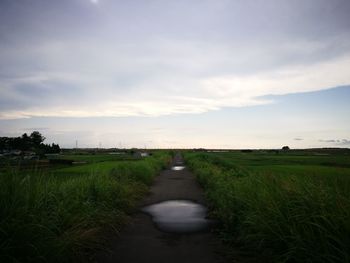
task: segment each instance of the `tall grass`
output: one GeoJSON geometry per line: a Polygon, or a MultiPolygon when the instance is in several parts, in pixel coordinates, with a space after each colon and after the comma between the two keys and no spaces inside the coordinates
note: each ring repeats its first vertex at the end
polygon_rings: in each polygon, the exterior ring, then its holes
{"type": "Polygon", "coordinates": [[[223,224],[222,230],[225,238],[228,240],[242,243],[251,248],[255,248],[259,251],[268,251],[271,258],[277,262],[350,262],[350,177],[329,174],[328,176],[283,174],[264,172],[253,172],[243,167],[239,167],[233,163],[229,169],[216,159],[206,155],[186,154],[186,160],[189,166],[195,173],[199,181],[204,187],[215,214],[223,224]]]}
{"type": "Polygon", "coordinates": [[[66,262],[75,261],[82,257],[85,252],[99,245],[102,238],[102,229],[111,228],[118,231],[127,218],[127,212],[135,205],[135,201],[144,194],[154,175],[164,166],[168,159],[168,155],[164,153],[143,160],[131,162],[116,162],[109,170],[97,171],[87,171],[81,174],[73,174],[69,176],[66,172],[62,177],[59,173],[51,174],[38,172],[29,174],[23,174],[17,171],[2,172],[0,178],[0,262],[66,262]]]}

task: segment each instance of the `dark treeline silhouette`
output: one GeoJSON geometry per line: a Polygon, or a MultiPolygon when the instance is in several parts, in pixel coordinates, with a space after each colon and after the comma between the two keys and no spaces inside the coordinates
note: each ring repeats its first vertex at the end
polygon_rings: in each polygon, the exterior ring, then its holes
{"type": "Polygon", "coordinates": [[[58,144],[44,144],[45,137],[38,131],[34,131],[29,135],[26,133],[19,137],[0,137],[0,151],[4,152],[7,151],[19,150],[22,151],[32,151],[39,155],[47,153],[60,153],[60,148],[58,144]]]}

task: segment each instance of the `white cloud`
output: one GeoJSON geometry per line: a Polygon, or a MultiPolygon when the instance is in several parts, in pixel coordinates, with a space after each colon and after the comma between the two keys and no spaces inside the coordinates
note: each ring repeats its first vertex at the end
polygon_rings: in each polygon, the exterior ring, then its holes
{"type": "MultiPolygon", "coordinates": [[[[75,29],[65,28],[52,38],[52,25],[48,27],[49,37],[35,41],[18,41],[13,45],[0,44],[1,69],[0,84],[0,119],[27,118],[38,116],[84,117],[97,116],[155,116],[185,113],[200,113],[227,107],[242,107],[272,103],[260,97],[265,95],[312,91],[343,85],[350,84],[350,53],[349,35],[344,33],[325,37],[309,39],[302,34],[295,36],[283,36],[271,29],[266,39],[257,37],[253,34],[240,38],[245,31],[243,27],[231,21],[232,14],[222,20],[208,9],[205,11],[216,18],[216,26],[222,23],[227,27],[219,27],[225,37],[216,39],[201,36],[201,31],[186,30],[182,21],[165,7],[153,6],[160,16],[156,18],[133,5],[126,5],[136,13],[121,14],[124,6],[115,4],[114,8],[100,10],[84,19],[84,25],[75,29]],[[162,8],[177,19],[173,21],[163,17],[162,8]],[[165,36],[160,26],[163,20],[167,23],[165,36]],[[198,35],[193,38],[180,34],[184,32],[198,35]],[[184,31],[177,31],[179,26],[184,31]],[[236,35],[230,38],[232,32],[236,35]],[[174,35],[169,34],[173,29],[174,35]],[[94,17],[96,21],[89,21],[94,17]]],[[[211,33],[210,22],[204,19],[205,28],[198,27],[205,33],[211,33]]],[[[256,20],[253,24],[241,17],[247,30],[253,30],[256,20]]],[[[192,9],[187,9],[186,18],[192,17],[192,9]]],[[[189,20],[192,26],[198,26],[198,22],[189,20]]],[[[98,4],[99,0],[90,0],[93,4],[98,4]]],[[[149,6],[140,5],[150,12],[149,6]]]]}
{"type": "MultiPolygon", "coordinates": [[[[42,101],[28,97],[33,103],[25,108],[4,110],[0,114],[0,119],[26,118],[38,116],[88,117],[105,116],[155,116],[184,113],[200,113],[225,107],[241,107],[264,104],[272,102],[258,97],[271,94],[283,94],[319,90],[350,83],[348,71],[350,67],[350,55],[345,55],[323,61],[306,64],[275,66],[253,72],[239,72],[236,68],[234,57],[228,66],[227,57],[236,52],[227,47],[205,46],[195,48],[197,43],[181,42],[170,44],[161,40],[159,43],[146,43],[138,54],[133,54],[135,47],[130,47],[105,45],[102,47],[96,43],[85,44],[79,48],[80,43],[73,43],[62,45],[47,45],[38,51],[38,60],[50,61],[50,67],[44,71],[30,72],[23,76],[2,81],[2,93],[12,99],[19,98],[25,101],[30,89],[25,85],[42,86],[42,92],[51,91],[42,101]],[[19,84],[29,91],[22,94],[14,90],[19,84]],[[81,88],[79,92],[74,93],[64,85],[81,88]],[[55,81],[60,81],[62,87],[51,87],[55,81]],[[67,100],[60,100],[56,103],[54,98],[66,96],[67,100]],[[215,71],[219,67],[224,68],[225,74],[215,71]],[[45,104],[44,100],[51,102],[45,104]]],[[[257,60],[266,55],[255,50],[257,60]]],[[[237,53],[237,59],[243,60],[244,56],[237,53]]],[[[246,64],[255,64],[247,58],[246,64]]],[[[273,63],[273,57],[265,63],[273,63]]]]}
{"type": "Polygon", "coordinates": [[[332,87],[349,84],[350,82],[350,76],[347,69],[350,68],[350,56],[346,56],[332,61],[323,62],[311,65],[294,66],[276,70],[245,76],[228,76],[208,78],[202,81],[203,88],[211,95],[221,97],[226,99],[235,98],[241,98],[240,103],[233,103],[233,106],[245,106],[244,99],[252,99],[258,96],[262,96],[270,94],[276,95],[320,90],[332,87]]]}

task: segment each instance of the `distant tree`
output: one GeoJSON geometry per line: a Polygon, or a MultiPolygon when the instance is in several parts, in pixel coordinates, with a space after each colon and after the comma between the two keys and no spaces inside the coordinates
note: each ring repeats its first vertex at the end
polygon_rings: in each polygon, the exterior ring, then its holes
{"type": "Polygon", "coordinates": [[[34,145],[35,146],[39,146],[45,139],[45,138],[41,133],[37,131],[33,131],[30,136],[30,138],[32,142],[34,145]]]}
{"type": "Polygon", "coordinates": [[[0,137],[0,151],[8,151],[13,150],[30,151],[28,150],[35,151],[37,155],[44,156],[45,153],[59,153],[61,150],[58,144],[51,143],[51,145],[43,143],[45,138],[41,133],[37,131],[33,131],[29,136],[25,133],[19,137],[0,137]]]}
{"type": "Polygon", "coordinates": [[[58,144],[54,144],[53,142],[52,146],[53,152],[56,153],[60,153],[61,150],[59,145],[58,144]]]}
{"type": "Polygon", "coordinates": [[[290,150],[289,146],[284,146],[283,145],[282,150],[286,151],[290,150]]]}
{"type": "Polygon", "coordinates": [[[26,134],[28,133],[24,133],[21,137],[21,146],[20,150],[27,151],[31,149],[33,145],[32,146],[32,141],[30,137],[26,134]]]}
{"type": "Polygon", "coordinates": [[[0,137],[0,151],[2,151],[6,149],[7,149],[7,137],[0,137]]]}
{"type": "Polygon", "coordinates": [[[130,149],[130,154],[134,154],[139,150],[137,148],[134,148],[130,149]]]}
{"type": "Polygon", "coordinates": [[[22,140],[21,137],[16,137],[14,138],[10,138],[10,145],[11,149],[22,150],[23,146],[22,144],[22,140]]]}
{"type": "Polygon", "coordinates": [[[44,151],[46,153],[60,153],[61,150],[58,144],[56,144],[52,143],[51,145],[47,144],[43,145],[44,151]]]}

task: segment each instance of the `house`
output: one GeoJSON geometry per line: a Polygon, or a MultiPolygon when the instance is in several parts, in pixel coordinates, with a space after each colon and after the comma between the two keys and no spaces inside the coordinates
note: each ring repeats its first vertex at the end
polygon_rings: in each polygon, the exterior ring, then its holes
{"type": "Polygon", "coordinates": [[[149,155],[149,153],[147,152],[142,152],[138,151],[136,152],[132,155],[136,158],[142,158],[150,156],[149,155]]]}

